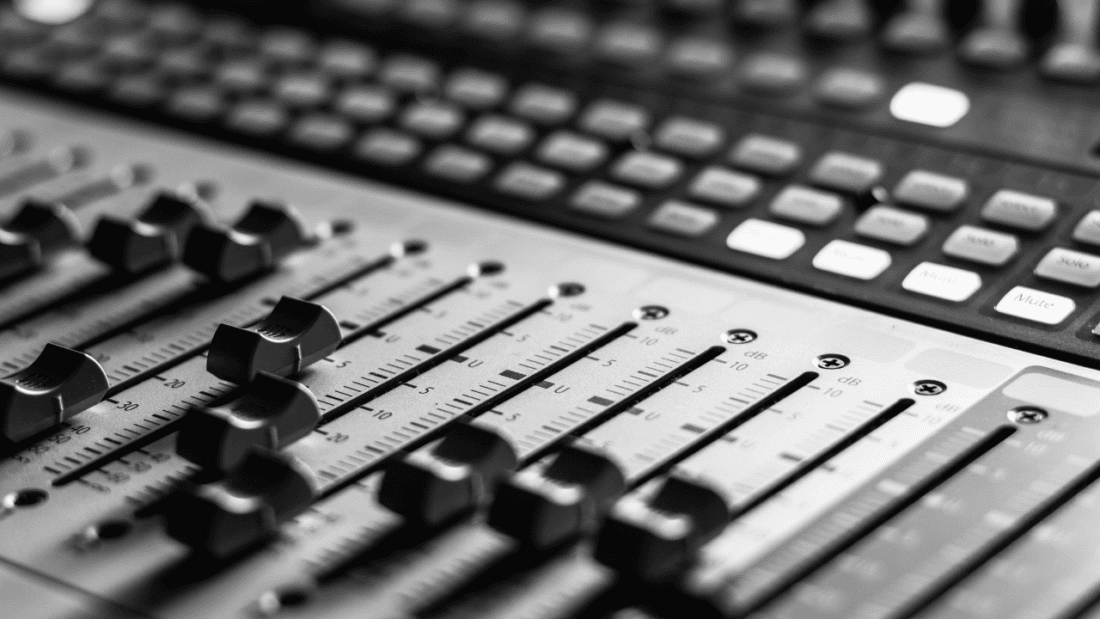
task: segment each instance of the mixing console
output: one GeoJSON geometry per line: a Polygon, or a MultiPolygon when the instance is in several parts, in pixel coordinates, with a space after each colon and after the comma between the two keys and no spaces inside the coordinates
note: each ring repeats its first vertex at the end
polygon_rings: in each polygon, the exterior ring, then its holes
{"type": "Polygon", "coordinates": [[[4,616],[56,618],[363,617],[384,619],[963,618],[1100,618],[1100,488],[1100,187],[1095,149],[1098,3],[1029,0],[544,2],[497,0],[331,0],[307,4],[104,1],[0,3],[0,600],[4,616]]]}

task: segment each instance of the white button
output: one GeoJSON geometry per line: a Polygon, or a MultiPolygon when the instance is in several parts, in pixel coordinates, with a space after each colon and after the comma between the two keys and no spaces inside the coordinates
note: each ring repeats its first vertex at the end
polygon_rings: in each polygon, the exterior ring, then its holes
{"type": "Polygon", "coordinates": [[[611,175],[616,179],[639,186],[656,189],[664,187],[675,181],[681,174],[683,166],[679,160],[646,151],[641,152],[631,152],[624,155],[614,164],[611,170],[611,175]]]}
{"type": "Polygon", "coordinates": [[[475,121],[467,134],[468,141],[472,144],[500,154],[515,154],[527,147],[534,138],[535,134],[533,129],[526,123],[508,117],[493,115],[486,115],[475,121]]]}
{"type": "Polygon", "coordinates": [[[824,226],[830,224],[839,217],[843,209],[843,202],[838,195],[802,186],[793,185],[787,187],[774,197],[769,209],[772,214],[790,220],[817,226],[824,226]]]}
{"type": "Polygon", "coordinates": [[[758,177],[716,166],[705,168],[694,180],[687,191],[693,197],[724,206],[733,207],[744,207],[753,200],[761,190],[762,184],[758,177]]]}
{"type": "Polygon", "coordinates": [[[913,170],[900,180],[894,190],[894,199],[905,204],[943,212],[953,211],[960,207],[969,194],[969,187],[966,181],[962,179],[922,170],[913,170]]]}
{"type": "Polygon", "coordinates": [[[1000,190],[990,197],[981,212],[982,218],[1009,227],[1031,231],[1037,231],[1046,228],[1055,218],[1057,210],[1056,202],[1052,199],[1044,197],[1011,190],[1000,190]]]}
{"type": "Polygon", "coordinates": [[[735,228],[728,236],[726,241],[728,248],[776,260],[786,259],[803,246],[805,242],[805,236],[800,230],[771,222],[757,219],[747,219],[735,228]]]}
{"type": "Polygon", "coordinates": [[[835,273],[862,280],[870,280],[881,274],[891,263],[890,255],[885,251],[841,240],[833,240],[820,250],[813,260],[813,266],[818,269],[835,273]]]}
{"type": "Polygon", "coordinates": [[[500,75],[470,68],[463,68],[455,71],[445,85],[445,92],[450,99],[471,107],[480,108],[488,108],[499,104],[505,96],[508,86],[506,80],[500,75]]]}
{"type": "Polygon", "coordinates": [[[733,61],[733,52],[729,45],[724,41],[705,38],[686,37],[675,41],[671,44],[667,53],[667,62],[672,70],[680,73],[703,76],[728,70],[733,61]]]}
{"type": "Polygon", "coordinates": [[[531,19],[528,36],[536,45],[566,51],[576,50],[583,47],[591,35],[593,27],[589,18],[582,13],[568,8],[560,7],[548,7],[538,11],[531,19]]]}
{"type": "Polygon", "coordinates": [[[488,157],[480,153],[456,146],[446,144],[439,147],[428,156],[424,164],[425,169],[432,175],[459,182],[471,182],[485,175],[491,167],[491,162],[488,157]]]}
{"type": "Polygon", "coordinates": [[[724,132],[722,128],[715,124],[685,117],[673,117],[664,122],[655,130],[655,142],[660,149],[690,157],[705,157],[717,150],[724,140],[724,132]]]}
{"type": "Polygon", "coordinates": [[[1077,225],[1074,230],[1072,235],[1074,240],[1092,245],[1100,246],[1100,210],[1093,210],[1086,214],[1077,225]]]}
{"type": "Polygon", "coordinates": [[[541,84],[530,84],[521,88],[516,94],[510,105],[510,110],[517,115],[546,124],[553,124],[562,122],[573,114],[577,105],[576,97],[573,93],[541,84]]]}
{"type": "Polygon", "coordinates": [[[982,283],[980,276],[975,273],[961,269],[929,262],[923,262],[913,269],[906,277],[902,284],[903,288],[908,291],[935,297],[946,300],[958,302],[964,301],[971,296],[981,287],[982,283]]]}
{"type": "Polygon", "coordinates": [[[762,174],[776,176],[788,174],[793,171],[801,162],[802,152],[799,146],[791,142],[766,136],[753,134],[742,139],[729,153],[729,160],[733,165],[762,174]]]}
{"type": "Polygon", "coordinates": [[[556,172],[521,162],[513,162],[496,178],[495,189],[503,193],[531,200],[545,200],[561,190],[565,182],[564,176],[556,172]]]}
{"type": "Polygon", "coordinates": [[[929,222],[927,217],[889,206],[879,205],[870,209],[860,217],[855,226],[855,231],[858,235],[902,246],[911,246],[923,237],[929,228],[929,222]]]}
{"type": "Polygon", "coordinates": [[[911,82],[897,91],[890,103],[890,110],[893,116],[900,120],[942,128],[950,127],[962,119],[970,110],[970,102],[968,96],[957,90],[920,82],[911,82]]]}
{"type": "Polygon", "coordinates": [[[537,150],[537,157],[543,162],[576,171],[587,171],[602,163],[607,155],[607,146],[602,142],[569,131],[556,131],[547,137],[537,150]]]}
{"type": "Polygon", "coordinates": [[[957,258],[994,266],[1003,265],[1018,252],[1018,239],[1013,235],[993,231],[973,226],[962,225],[948,237],[943,246],[943,252],[947,255],[957,258]]]}
{"type": "Polygon", "coordinates": [[[410,106],[402,115],[400,121],[401,127],[425,136],[439,139],[447,137],[457,131],[464,120],[463,114],[458,108],[442,102],[417,103],[410,106]]]}
{"type": "Polygon", "coordinates": [[[719,217],[713,210],[700,207],[696,205],[680,201],[670,200],[661,205],[649,218],[648,225],[652,228],[683,237],[697,237],[707,232],[717,224],[719,217]]]}
{"type": "Polygon", "coordinates": [[[1034,271],[1037,276],[1084,287],[1093,288],[1100,286],[1100,257],[1080,252],[1062,248],[1054,248],[1049,251],[1040,262],[1034,271]]]}
{"type": "Polygon", "coordinates": [[[572,198],[570,204],[573,209],[599,217],[610,219],[617,218],[625,215],[636,208],[640,202],[638,192],[600,181],[589,181],[579,188],[572,198]]]}
{"type": "Polygon", "coordinates": [[[626,22],[613,22],[603,28],[597,36],[594,47],[598,54],[607,59],[628,64],[636,64],[651,61],[657,57],[663,44],[661,33],[655,29],[641,24],[626,22]]]}
{"type": "Polygon", "coordinates": [[[995,308],[998,312],[1036,322],[1052,325],[1060,323],[1075,310],[1075,303],[1070,299],[1021,286],[1016,286],[1005,295],[998,303],[995,308]]]}
{"type": "Polygon", "coordinates": [[[649,115],[644,109],[638,106],[617,101],[604,99],[592,103],[586,110],[579,122],[582,129],[609,139],[620,140],[626,140],[636,133],[646,128],[649,122],[649,115]]]}
{"type": "Polygon", "coordinates": [[[439,69],[437,65],[429,60],[414,56],[402,54],[397,54],[385,60],[380,72],[380,80],[387,85],[406,91],[422,92],[434,90],[439,80],[439,69]]]}

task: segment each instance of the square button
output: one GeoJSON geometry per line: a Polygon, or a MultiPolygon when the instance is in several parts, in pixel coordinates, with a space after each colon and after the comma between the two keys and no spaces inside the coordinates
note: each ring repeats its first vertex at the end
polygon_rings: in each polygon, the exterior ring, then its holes
{"type": "Polygon", "coordinates": [[[967,95],[960,91],[936,85],[920,82],[910,82],[897,91],[891,101],[890,106],[891,114],[899,120],[940,128],[946,128],[956,124],[969,112],[971,103],[967,95]]]}
{"type": "Polygon", "coordinates": [[[799,146],[791,142],[767,136],[753,134],[745,137],[730,151],[729,160],[733,165],[750,171],[769,176],[778,176],[790,174],[798,167],[802,158],[802,152],[799,146]]]}
{"type": "Polygon", "coordinates": [[[782,260],[791,256],[805,244],[805,234],[798,229],[768,221],[750,218],[738,225],[727,237],[726,244],[731,249],[775,260],[782,260]]]}
{"type": "Polygon", "coordinates": [[[795,185],[787,187],[774,197],[769,209],[772,214],[789,220],[816,226],[826,226],[836,220],[843,211],[843,203],[839,195],[802,186],[795,185]]]}
{"type": "Polygon", "coordinates": [[[697,237],[703,235],[717,224],[719,217],[715,211],[695,205],[678,201],[668,201],[661,205],[649,218],[648,225],[652,228],[678,236],[687,237],[697,237]]]}
{"type": "Polygon", "coordinates": [[[650,152],[630,152],[625,154],[612,166],[611,175],[616,179],[638,186],[653,189],[663,188],[678,179],[682,172],[683,164],[677,159],[650,152]]]}
{"type": "Polygon", "coordinates": [[[856,279],[868,281],[878,276],[890,266],[891,260],[890,254],[883,250],[841,240],[833,240],[820,250],[813,260],[813,266],[818,269],[842,275],[856,279]]]}
{"type": "Polygon", "coordinates": [[[962,302],[969,298],[981,287],[982,283],[980,276],[976,273],[953,267],[929,262],[923,262],[913,269],[902,282],[903,289],[912,292],[954,302],[962,302]]]}
{"type": "Polygon", "coordinates": [[[1054,325],[1061,323],[1075,310],[1075,302],[1068,298],[1017,285],[1007,293],[995,306],[995,310],[1000,313],[1043,324],[1054,325]]]}
{"type": "Polygon", "coordinates": [[[697,199],[732,208],[738,208],[746,206],[756,198],[760,191],[762,186],[760,179],[754,176],[716,166],[712,166],[703,170],[692,182],[688,190],[689,195],[697,199]]]}

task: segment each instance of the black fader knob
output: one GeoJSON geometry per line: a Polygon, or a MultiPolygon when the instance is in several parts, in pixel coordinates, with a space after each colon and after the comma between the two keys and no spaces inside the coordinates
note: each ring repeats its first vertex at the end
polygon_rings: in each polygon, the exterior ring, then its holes
{"type": "Polygon", "coordinates": [[[289,297],[282,297],[266,318],[251,327],[245,328],[223,324],[218,327],[212,339],[207,361],[207,370],[219,378],[240,384],[247,384],[260,372],[268,372],[280,376],[292,375],[330,354],[339,345],[342,336],[337,320],[331,312],[321,305],[289,297]]]}
{"type": "Polygon", "coordinates": [[[176,441],[178,454],[206,469],[227,473],[237,468],[255,447],[273,450],[281,449],[307,435],[315,428],[320,419],[318,404],[310,391],[299,383],[266,373],[260,373],[240,397],[222,406],[214,407],[201,406],[190,409],[184,419],[176,441]]]}
{"type": "Polygon", "coordinates": [[[598,560],[623,574],[648,582],[664,581],[678,574],[691,563],[699,548],[719,534],[730,520],[730,513],[725,499],[713,489],[692,481],[673,476],[659,483],[648,496],[628,496],[618,502],[608,516],[597,537],[594,553],[598,560]]]}
{"type": "Polygon", "coordinates": [[[546,460],[522,471],[500,483],[488,517],[489,525],[534,549],[548,549],[595,530],[601,519],[625,489],[625,479],[617,465],[602,454],[584,446],[573,444],[546,460]]]}
{"type": "Polygon", "coordinates": [[[297,211],[288,205],[279,203],[258,201],[253,203],[245,214],[229,229],[201,225],[193,230],[184,250],[183,263],[216,281],[229,283],[237,281],[271,270],[285,256],[312,242],[312,237],[297,211]]]}
{"type": "Polygon", "coordinates": [[[15,443],[52,427],[98,403],[109,388],[108,378],[99,364],[87,354],[48,343],[36,360],[25,369],[0,379],[0,427],[4,439],[15,443]]]}
{"type": "Polygon", "coordinates": [[[109,215],[103,216],[98,223],[87,245],[90,254],[119,272],[134,274],[143,272],[178,261],[193,230],[207,220],[206,209],[195,199],[171,192],[161,192],[154,198],[146,209],[132,221],[109,215]]]}
{"type": "Polygon", "coordinates": [[[315,484],[310,474],[291,458],[276,452],[257,450],[251,452],[240,466],[228,476],[216,482],[188,485],[176,491],[163,506],[167,535],[190,547],[198,554],[217,559],[227,558],[270,539],[277,534],[279,526],[308,508],[315,497],[315,484]]]}
{"type": "Polygon", "coordinates": [[[433,527],[488,503],[498,482],[516,467],[518,460],[514,447],[492,428],[474,423],[458,423],[451,427],[443,439],[391,462],[383,475],[378,496],[379,503],[420,526],[433,527]]]}
{"type": "Polygon", "coordinates": [[[79,224],[69,208],[60,203],[30,199],[25,202],[17,213],[3,226],[0,235],[0,280],[11,278],[39,268],[46,257],[53,253],[76,244],[80,236],[79,224]]]}

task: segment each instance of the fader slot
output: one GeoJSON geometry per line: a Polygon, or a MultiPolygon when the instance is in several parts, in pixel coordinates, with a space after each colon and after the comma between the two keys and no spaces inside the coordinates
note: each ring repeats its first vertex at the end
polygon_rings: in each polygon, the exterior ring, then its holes
{"type": "Polygon", "coordinates": [[[50,308],[61,299],[65,299],[75,290],[86,289],[110,274],[105,266],[88,259],[81,253],[74,251],[65,251],[43,265],[42,269],[25,277],[9,282],[5,282],[0,288],[0,324],[3,329],[18,329],[16,322],[34,315],[45,308],[50,308]]]}
{"type": "Polygon", "coordinates": [[[1100,532],[1094,525],[1100,505],[1100,487],[1094,484],[1070,501],[1065,507],[1031,530],[1016,543],[945,595],[921,616],[933,615],[947,619],[977,619],[995,614],[1006,619],[1028,619],[1032,617],[1048,617],[1060,619],[1077,619],[1084,616],[1100,602],[1100,565],[1091,561],[1064,563],[1058,561],[1064,554],[1082,546],[1094,547],[1100,537],[1100,532]]]}
{"type": "Polygon", "coordinates": [[[799,585],[796,590],[831,597],[828,607],[812,601],[814,596],[797,595],[768,609],[783,617],[816,617],[907,618],[919,613],[923,608],[1013,542],[1100,476],[1100,467],[1094,464],[1097,453],[1088,453],[1081,445],[1065,458],[1052,461],[1033,454],[1047,441],[1041,436],[1023,438],[1019,434],[985,458],[960,473],[890,523],[888,528],[873,534],[849,550],[837,556],[828,567],[799,585]],[[1033,461],[1030,483],[1017,486],[1024,472],[1014,466],[1029,459],[1033,461]],[[1012,488],[1004,487],[1009,469],[1014,471],[1012,488]],[[923,543],[914,546],[910,541],[920,535],[923,543]],[[841,589],[864,593],[839,595],[841,589]],[[903,548],[905,561],[896,561],[903,548]]]}
{"type": "Polygon", "coordinates": [[[47,341],[70,348],[81,349],[102,335],[146,317],[155,316],[161,310],[182,305],[185,300],[196,296],[202,286],[190,272],[181,267],[151,278],[144,278],[121,289],[110,287],[94,295],[89,295],[46,313],[37,315],[0,333],[0,350],[4,350],[0,363],[6,372],[12,372],[31,364],[47,341]]]}
{"type": "Polygon", "coordinates": [[[888,478],[880,480],[874,487],[857,495],[839,510],[834,512],[743,573],[719,587],[713,598],[716,605],[727,614],[746,614],[758,608],[822,567],[850,547],[922,499],[956,474],[996,448],[1015,433],[1013,426],[1001,426],[989,432],[967,427],[954,431],[888,478]]]}

